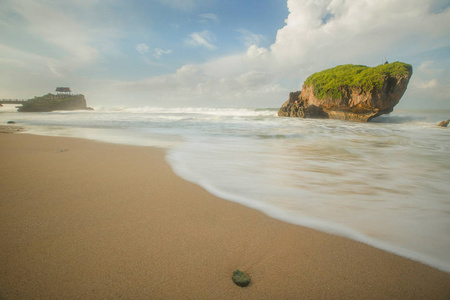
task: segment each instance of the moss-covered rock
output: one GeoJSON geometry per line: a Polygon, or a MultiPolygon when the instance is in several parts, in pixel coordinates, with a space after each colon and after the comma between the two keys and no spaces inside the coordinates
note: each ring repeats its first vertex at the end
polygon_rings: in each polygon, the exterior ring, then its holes
{"type": "Polygon", "coordinates": [[[58,110],[91,110],[93,109],[86,106],[86,100],[84,95],[55,95],[50,93],[40,97],[35,97],[25,102],[21,106],[17,107],[19,112],[48,112],[58,110]]]}
{"type": "Polygon", "coordinates": [[[237,269],[233,272],[233,274],[232,279],[235,284],[241,287],[245,287],[249,285],[251,281],[251,280],[250,276],[243,272],[237,269]]]}
{"type": "Polygon", "coordinates": [[[334,68],[329,69],[313,74],[306,79],[304,85],[310,86],[314,86],[314,94],[319,99],[323,99],[327,97],[338,98],[342,97],[345,89],[357,88],[364,92],[370,92],[374,90],[382,88],[387,77],[402,77],[412,74],[412,66],[409,64],[398,62],[389,64],[383,64],[373,68],[361,65],[354,65],[350,64],[338,66],[334,68]]]}
{"type": "Polygon", "coordinates": [[[389,63],[372,68],[360,65],[342,65],[313,74],[307,78],[301,91],[291,93],[289,98],[279,110],[278,115],[283,116],[309,118],[330,118],[360,121],[367,121],[382,114],[391,112],[405,92],[412,74],[412,66],[401,62],[389,63]]]}

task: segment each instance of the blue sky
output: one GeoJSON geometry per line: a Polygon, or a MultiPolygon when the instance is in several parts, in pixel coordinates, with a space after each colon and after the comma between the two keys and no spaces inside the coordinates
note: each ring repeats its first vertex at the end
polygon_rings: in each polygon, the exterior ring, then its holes
{"type": "Polygon", "coordinates": [[[0,5],[0,98],[28,98],[54,91],[56,86],[70,86],[74,92],[85,94],[90,105],[163,106],[278,107],[287,99],[289,92],[299,90],[307,76],[320,70],[348,63],[375,66],[385,61],[403,61],[413,65],[414,73],[407,91],[399,106],[406,108],[450,108],[450,0],[197,0],[1,0],[0,5]]]}

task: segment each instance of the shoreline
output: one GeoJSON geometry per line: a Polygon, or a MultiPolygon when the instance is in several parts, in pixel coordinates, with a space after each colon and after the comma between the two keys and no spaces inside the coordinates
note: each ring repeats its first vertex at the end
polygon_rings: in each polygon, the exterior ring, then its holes
{"type": "Polygon", "coordinates": [[[216,190],[210,186],[203,185],[200,183],[190,179],[186,176],[174,171],[176,175],[187,181],[199,186],[215,196],[226,201],[230,201],[258,211],[273,219],[293,225],[307,228],[321,232],[349,239],[356,242],[362,243],[401,257],[406,258],[450,274],[450,265],[442,260],[416,252],[412,250],[383,241],[366,235],[352,228],[337,223],[311,218],[304,216],[300,221],[294,217],[286,216],[283,210],[271,205],[259,203],[256,201],[242,201],[234,200],[233,197],[216,190]]]}
{"type": "Polygon", "coordinates": [[[18,134],[0,134],[2,160],[2,189],[6,199],[0,200],[0,235],[2,242],[0,248],[0,298],[10,299],[19,298],[132,298],[136,299],[157,298],[375,298],[444,298],[450,296],[450,274],[359,242],[276,220],[248,207],[216,197],[198,186],[177,177],[164,159],[165,151],[157,148],[109,144],[79,139],[18,134]],[[246,288],[236,287],[231,280],[231,274],[236,267],[252,275],[252,284],[246,288]]]}

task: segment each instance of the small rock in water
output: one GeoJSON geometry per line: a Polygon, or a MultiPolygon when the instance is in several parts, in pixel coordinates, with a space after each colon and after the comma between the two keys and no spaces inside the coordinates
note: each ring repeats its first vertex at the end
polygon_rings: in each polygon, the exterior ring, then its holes
{"type": "Polygon", "coordinates": [[[15,124],[17,122],[13,121],[8,121],[7,124],[15,124]]]}
{"type": "Polygon", "coordinates": [[[450,119],[446,120],[448,121],[441,121],[438,125],[438,126],[443,127],[447,127],[450,122],[450,119]]]}
{"type": "Polygon", "coordinates": [[[232,279],[235,284],[241,287],[245,287],[249,285],[251,280],[250,276],[241,271],[237,269],[233,272],[233,274],[232,279]]]}

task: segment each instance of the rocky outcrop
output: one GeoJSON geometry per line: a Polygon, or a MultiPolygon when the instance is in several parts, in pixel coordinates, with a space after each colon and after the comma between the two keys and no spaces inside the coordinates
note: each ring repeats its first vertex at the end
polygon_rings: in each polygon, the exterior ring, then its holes
{"type": "Polygon", "coordinates": [[[290,93],[289,98],[278,111],[278,116],[306,118],[327,118],[366,122],[380,115],[392,112],[394,107],[398,103],[405,92],[412,74],[412,66],[401,62],[390,63],[371,68],[359,65],[343,65],[316,73],[307,78],[301,91],[290,93]]]}
{"type": "Polygon", "coordinates": [[[447,127],[450,122],[450,119],[449,119],[445,121],[441,121],[438,125],[438,126],[443,127],[447,127]]]}
{"type": "Polygon", "coordinates": [[[86,100],[84,95],[58,95],[48,94],[41,97],[36,97],[27,101],[22,104],[22,106],[18,106],[18,112],[49,112],[57,110],[92,110],[92,108],[86,106],[86,100]]]}

